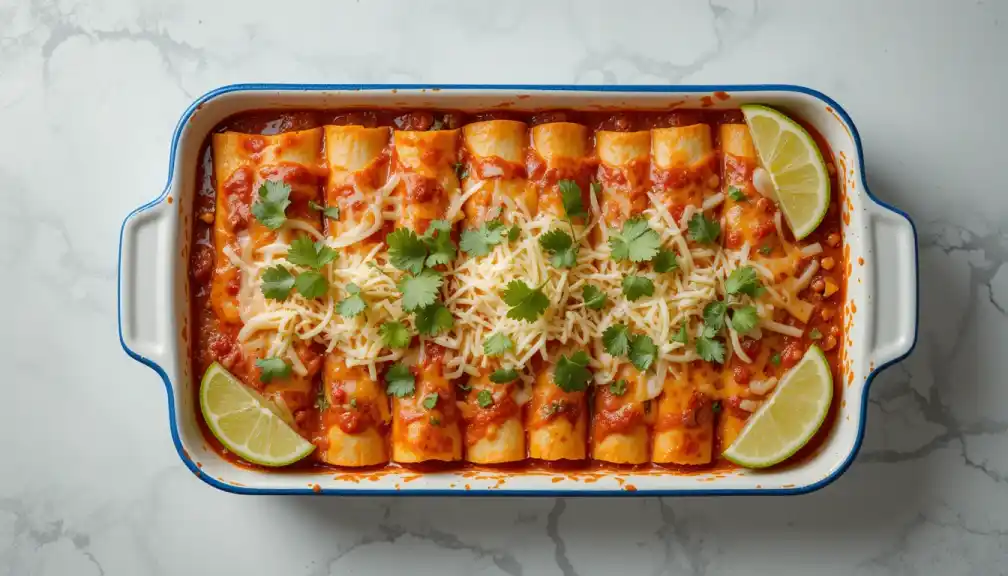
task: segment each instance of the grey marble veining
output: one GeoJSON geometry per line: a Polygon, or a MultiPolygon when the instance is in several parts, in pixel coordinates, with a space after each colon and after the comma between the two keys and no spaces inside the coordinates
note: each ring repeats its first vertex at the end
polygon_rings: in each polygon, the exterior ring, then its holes
{"type": "Polygon", "coordinates": [[[1008,122],[1002,103],[1008,87],[1008,2],[929,0],[603,2],[297,1],[283,3],[185,0],[0,0],[0,252],[5,403],[0,404],[0,575],[379,574],[405,570],[413,574],[978,574],[1008,574],[1008,196],[1003,192],[1008,122]],[[178,462],[168,433],[164,390],[154,373],[128,359],[119,347],[115,328],[116,250],[120,221],[129,210],[157,195],[164,183],[169,140],[178,116],[192,98],[220,84],[242,81],[352,82],[639,83],[791,82],[815,86],[839,100],[854,117],[864,141],[869,183],[876,195],[909,211],[920,230],[921,320],[918,349],[908,360],[881,375],[872,386],[866,444],[852,468],[834,484],[809,496],[787,498],[577,499],[373,499],[237,497],[205,487],[178,462]]]}

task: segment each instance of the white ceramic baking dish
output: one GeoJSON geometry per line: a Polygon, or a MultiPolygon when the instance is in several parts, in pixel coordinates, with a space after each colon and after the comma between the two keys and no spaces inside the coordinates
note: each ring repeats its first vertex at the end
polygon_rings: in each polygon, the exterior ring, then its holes
{"type": "Polygon", "coordinates": [[[246,494],[364,494],[677,495],[757,493],[798,494],[821,488],[840,475],[852,462],[864,434],[868,388],[876,373],[907,355],[916,342],[918,289],[916,231],[906,214],[874,197],[866,187],[859,134],[847,113],[830,98],[809,88],[779,85],[723,86],[491,86],[293,85],[231,85],[214,90],[195,101],[181,117],[171,143],[168,182],[160,197],[128,214],[121,229],[119,263],[119,332],[122,346],[130,356],[154,369],[166,385],[171,434],[181,460],[200,478],[219,489],[246,494]],[[211,128],[227,116],[250,109],[366,107],[464,109],[597,109],[601,107],[648,110],[676,107],[734,108],[745,103],[765,103],[798,114],[824,136],[832,148],[843,189],[844,237],[851,263],[846,294],[847,336],[844,343],[844,385],[832,431],[814,456],[797,465],[761,472],[743,470],[688,474],[624,471],[589,474],[539,471],[533,473],[466,470],[419,474],[409,470],[368,475],[313,471],[276,473],[238,467],[209,448],[197,423],[200,413],[192,386],[198,386],[199,375],[191,374],[188,343],[189,311],[187,274],[192,204],[199,150],[211,128]]]}

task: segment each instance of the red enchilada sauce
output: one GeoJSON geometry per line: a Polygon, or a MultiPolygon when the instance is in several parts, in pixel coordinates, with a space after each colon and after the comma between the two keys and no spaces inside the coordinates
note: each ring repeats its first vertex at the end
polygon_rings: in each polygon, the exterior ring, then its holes
{"type": "MultiPolygon", "coordinates": [[[[509,111],[486,112],[373,110],[252,110],[223,120],[213,132],[231,131],[265,135],[333,125],[389,126],[396,130],[455,129],[472,122],[494,119],[521,120],[532,126],[549,122],[574,122],[586,125],[593,141],[595,130],[632,131],[705,123],[711,126],[717,152],[718,124],[745,122],[739,110],[694,109],[636,112],[554,110],[529,113],[509,111]]],[[[778,378],[796,363],[814,341],[823,349],[833,372],[834,399],[825,423],[813,439],[781,468],[797,465],[816,454],[834,425],[842,396],[845,375],[841,367],[844,332],[845,262],[841,233],[841,209],[843,193],[827,142],[814,129],[797,119],[813,136],[828,162],[833,193],[824,222],[802,244],[820,243],[824,251],[815,257],[832,263],[828,270],[823,265],[809,287],[798,295],[815,306],[803,338],[791,338],[777,334],[765,335],[761,341],[744,340],[745,351],[756,354],[761,346],[780,361],[770,362],[778,378]],[[826,297],[823,287],[828,279],[840,289],[826,297]]],[[[209,304],[210,282],[214,269],[213,228],[216,193],[213,180],[212,153],[209,136],[201,148],[201,161],[197,168],[190,260],[191,346],[190,355],[193,378],[196,382],[212,361],[219,361],[247,383],[258,388],[255,370],[249,370],[236,339],[238,327],[219,322],[209,304]]],[[[591,181],[602,178],[618,185],[627,179],[620,172],[600,167],[596,156],[551,169],[530,145],[524,167],[484,158],[469,168],[481,175],[503,171],[507,176],[526,176],[539,186],[554,187],[559,180],[572,179],[580,183],[586,208],[591,181]]],[[[509,396],[489,409],[472,410],[472,418],[466,418],[466,444],[470,445],[492,428],[521,411],[527,427],[541,425],[555,418],[578,419],[584,400],[557,389],[549,413],[529,414],[529,406],[517,406],[509,396]]],[[[386,437],[390,436],[376,407],[359,399],[355,410],[328,410],[324,415],[311,407],[294,417],[319,444],[324,442],[319,430],[334,425],[351,434],[376,425],[386,437]]],[[[572,470],[592,474],[596,471],[636,469],[672,470],[676,473],[694,473],[733,468],[719,456],[708,466],[651,465],[625,466],[592,461],[572,462],[523,462],[490,467],[511,472],[543,470],[572,470]]],[[[719,402],[697,392],[685,412],[654,421],[651,432],[676,426],[702,423],[724,411],[746,418],[738,397],[719,402]]],[[[669,194],[719,177],[722,154],[718,153],[703,170],[664,170],[642,166],[656,192],[669,194]]],[[[248,227],[253,199],[252,174],[242,168],[220,187],[229,198],[225,205],[233,232],[248,227]]],[[[593,434],[603,435],[627,430],[647,416],[633,407],[614,411],[604,410],[592,417],[593,434]]],[[[462,422],[459,403],[471,402],[455,385],[431,388],[438,394],[437,417],[443,422],[462,422]]],[[[407,178],[406,190],[412,202],[444,202],[438,182],[419,176],[407,178]]],[[[312,173],[300,166],[270,168],[270,172],[297,188],[325,177],[325,166],[312,173]]],[[[780,254],[773,227],[773,207],[771,202],[756,234],[768,239],[770,254],[780,254]]],[[[729,372],[740,385],[752,379],[746,365],[734,361],[717,370],[729,372]]],[[[255,468],[230,454],[216,441],[201,418],[197,418],[210,446],[238,465],[255,468]]],[[[440,360],[433,349],[425,364],[414,368],[418,386],[426,378],[438,378],[427,371],[440,360]]],[[[666,198],[677,221],[687,204],[698,204],[697,198],[666,198]]],[[[449,450],[451,439],[431,425],[433,448],[449,450]]],[[[485,468],[460,461],[455,463],[411,466],[422,470],[450,468],[485,468]]],[[[249,138],[244,143],[247,153],[258,154],[266,146],[263,138],[249,138]]],[[[289,468],[302,471],[307,467],[329,470],[336,468],[308,459],[289,468]]],[[[795,326],[798,322],[779,310],[775,320],[795,326]]],[[[592,388],[587,394],[601,394],[605,406],[607,387],[592,388]]],[[[389,225],[369,240],[380,241],[393,228],[389,225]]],[[[398,161],[392,152],[386,151],[382,166],[398,161]]],[[[729,233],[726,244],[737,247],[741,242],[729,233]]],[[[313,217],[305,199],[299,199],[306,216],[313,217]]],[[[363,474],[375,474],[375,466],[356,470],[363,474]]],[[[465,161],[465,157],[435,160],[452,163],[465,161]]],[[[372,188],[380,175],[369,171],[372,188]]],[[[743,165],[734,167],[748,173],[755,166],[743,165]]],[[[340,400],[341,389],[332,389],[334,400],[340,400]]],[[[715,455],[725,449],[715,440],[715,455]]],[[[193,385],[194,401],[198,404],[198,387],[193,385]]],[[[376,470],[401,468],[391,463],[376,470]]],[[[593,155],[594,141],[587,147],[593,155]]]]}

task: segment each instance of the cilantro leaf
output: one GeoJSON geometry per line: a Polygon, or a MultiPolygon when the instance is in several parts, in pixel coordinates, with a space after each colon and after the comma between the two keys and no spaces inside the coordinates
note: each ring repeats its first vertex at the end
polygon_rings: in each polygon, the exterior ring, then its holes
{"type": "Polygon", "coordinates": [[[520,233],[521,229],[517,224],[513,224],[508,231],[508,238],[509,242],[513,242],[519,238],[520,233]]]}
{"type": "Polygon", "coordinates": [[[317,410],[321,412],[327,410],[330,406],[329,400],[326,396],[324,386],[320,386],[318,389],[314,405],[317,410]]]}
{"type": "Polygon", "coordinates": [[[391,262],[397,269],[409,271],[415,274],[419,274],[423,268],[427,257],[427,246],[413,231],[405,228],[398,228],[386,236],[386,241],[391,262]]]}
{"type": "Polygon", "coordinates": [[[688,234],[690,239],[697,242],[711,244],[716,243],[720,234],[720,224],[701,213],[697,213],[692,216],[688,223],[688,234]]]}
{"type": "Polygon", "coordinates": [[[780,365],[782,360],[781,356],[782,355],[778,352],[772,355],[770,359],[771,363],[775,365],[780,365]]]}
{"type": "Polygon", "coordinates": [[[688,344],[688,332],[687,328],[686,323],[680,325],[678,333],[670,337],[671,342],[677,342],[686,345],[688,344]]]}
{"type": "Polygon", "coordinates": [[[654,270],[659,273],[664,273],[671,272],[679,268],[677,260],[677,255],[675,251],[662,248],[660,248],[653,262],[654,270]]]}
{"type": "Polygon", "coordinates": [[[602,337],[604,349],[611,355],[617,357],[626,355],[629,351],[630,339],[630,335],[628,327],[623,324],[615,324],[605,330],[602,337]]]}
{"type": "Polygon", "coordinates": [[[724,363],[724,345],[718,340],[702,336],[696,339],[696,350],[701,359],[705,361],[711,362],[724,363]]]}
{"type": "Polygon", "coordinates": [[[478,257],[485,256],[491,252],[492,247],[503,242],[505,233],[509,233],[500,221],[495,219],[481,225],[478,229],[472,229],[464,231],[460,240],[460,249],[471,256],[478,257]]]}
{"type": "Polygon", "coordinates": [[[422,402],[423,407],[428,410],[433,410],[437,404],[439,398],[438,394],[435,393],[425,396],[422,402]]]}
{"type": "Polygon", "coordinates": [[[709,303],[704,307],[703,316],[705,327],[705,337],[710,338],[724,326],[724,318],[727,308],[726,304],[722,301],[714,301],[709,303]]]}
{"type": "Polygon", "coordinates": [[[813,328],[810,333],[809,335],[810,339],[814,340],[818,340],[822,338],[823,334],[821,332],[818,328],[813,328]]]}
{"type": "Polygon", "coordinates": [[[712,405],[712,413],[716,415],[717,414],[719,414],[722,410],[722,404],[720,400],[716,400],[712,405]]]}
{"type": "Polygon", "coordinates": [[[477,401],[478,405],[482,408],[486,408],[493,404],[493,397],[491,393],[487,390],[481,390],[477,395],[477,401]]]}
{"type": "Polygon", "coordinates": [[[320,211],[327,217],[334,220],[338,220],[340,216],[340,210],[338,206],[333,206],[327,207],[319,204],[313,201],[309,201],[309,207],[314,210],[320,211]]]}
{"type": "Polygon", "coordinates": [[[625,276],[622,282],[622,292],[627,299],[631,301],[635,301],[643,296],[652,296],[654,292],[654,285],[651,279],[638,275],[630,274],[625,276]]]}
{"type": "Polygon", "coordinates": [[[519,375],[516,369],[512,368],[504,369],[503,368],[495,371],[490,375],[490,379],[492,382],[502,384],[511,382],[517,379],[519,375]]]}
{"type": "Polygon", "coordinates": [[[356,409],[357,407],[357,399],[355,398],[351,398],[349,402],[349,405],[352,407],[350,408],[356,409]]]}
{"type": "Polygon", "coordinates": [[[441,426],[441,419],[434,415],[430,415],[429,422],[432,426],[439,427],[441,426]]]}
{"type": "Polygon", "coordinates": [[[318,272],[312,270],[301,273],[297,276],[294,283],[295,289],[304,297],[310,299],[316,299],[325,295],[328,291],[328,282],[325,276],[318,272]]]}
{"type": "Polygon", "coordinates": [[[258,221],[271,230],[279,229],[286,220],[285,210],[290,204],[289,196],[291,189],[289,185],[280,181],[268,180],[263,182],[258,191],[258,198],[251,208],[252,213],[258,221]]]}
{"type": "Polygon", "coordinates": [[[443,276],[438,272],[425,268],[418,276],[407,275],[402,278],[397,285],[398,290],[403,294],[402,306],[405,311],[413,311],[433,304],[437,297],[439,288],[443,285],[443,276]]]}
{"type": "Polygon", "coordinates": [[[752,330],[757,326],[759,319],[757,309],[753,306],[744,306],[733,311],[731,320],[733,328],[741,334],[747,333],[752,330]]]}
{"type": "Polygon", "coordinates": [[[287,260],[293,264],[318,270],[336,257],[336,252],[327,246],[322,241],[314,242],[307,236],[300,236],[292,242],[287,254],[287,260]]]}
{"type": "Polygon", "coordinates": [[[607,303],[607,294],[594,285],[586,284],[583,290],[583,300],[586,308],[596,310],[602,309],[607,303]]]}
{"type": "Polygon", "coordinates": [[[651,338],[646,335],[640,334],[634,336],[630,343],[630,351],[629,355],[631,362],[639,371],[644,372],[652,365],[657,356],[658,349],[651,338]]]}
{"type": "Polygon", "coordinates": [[[588,216],[583,206],[582,191],[576,182],[572,180],[560,180],[558,183],[566,216],[570,219],[581,216],[588,216]]]}
{"type": "Polygon", "coordinates": [[[759,248],[759,252],[763,255],[770,255],[772,251],[772,247],[769,245],[765,245],[759,248]]]}
{"type": "Polygon", "coordinates": [[[261,369],[260,378],[261,383],[268,383],[275,379],[280,379],[289,376],[291,372],[291,367],[284,359],[276,357],[260,359],[255,361],[255,365],[261,369]]]}
{"type": "Polygon", "coordinates": [[[337,310],[341,316],[349,318],[357,315],[364,311],[367,307],[366,302],[360,294],[360,288],[354,283],[348,283],[345,290],[351,295],[339,302],[337,310]]]}
{"type": "Polygon", "coordinates": [[[461,162],[454,163],[454,170],[456,175],[459,180],[462,180],[468,177],[468,170],[465,165],[465,164],[461,162]]]}
{"type": "Polygon", "coordinates": [[[755,270],[752,266],[744,266],[736,269],[730,274],[725,283],[725,289],[728,294],[744,294],[755,297],[762,293],[763,289],[762,283],[759,279],[755,270]]]}
{"type": "Polygon", "coordinates": [[[508,318],[523,320],[530,322],[534,321],[545,312],[550,303],[549,299],[540,288],[531,288],[522,281],[513,279],[506,287],[503,294],[503,298],[510,308],[507,314],[508,318]]]}
{"type": "Polygon", "coordinates": [[[631,218],[624,223],[621,231],[612,233],[609,242],[612,258],[617,261],[628,260],[635,262],[650,261],[657,254],[661,243],[658,234],[650,228],[646,220],[642,218],[631,218]]]}
{"type": "Polygon", "coordinates": [[[414,393],[415,385],[415,378],[413,372],[405,365],[401,363],[396,363],[389,368],[385,375],[386,391],[393,396],[400,398],[410,396],[414,393]]]}
{"type": "Polygon", "coordinates": [[[744,192],[739,188],[735,186],[730,186],[728,189],[728,195],[733,201],[740,202],[744,202],[748,200],[748,198],[744,192]]]}
{"type": "Polygon", "coordinates": [[[485,355],[490,356],[499,356],[513,349],[513,343],[510,337],[502,333],[495,333],[488,337],[484,342],[483,346],[485,355]]]}
{"type": "Polygon", "coordinates": [[[585,351],[577,351],[568,358],[566,355],[561,355],[556,365],[554,372],[554,384],[564,391],[569,392],[584,391],[587,387],[592,377],[591,371],[587,368],[590,359],[585,351]]]}
{"type": "Polygon", "coordinates": [[[434,220],[430,224],[422,239],[429,252],[425,262],[427,266],[434,266],[447,264],[454,260],[456,256],[456,247],[451,238],[451,223],[444,220],[434,220]]]}
{"type": "Polygon", "coordinates": [[[263,282],[261,287],[264,297],[268,299],[282,300],[287,298],[295,283],[295,278],[285,266],[277,265],[264,270],[262,277],[263,282]]]}
{"type": "Polygon", "coordinates": [[[454,324],[454,319],[450,311],[439,301],[419,309],[415,313],[415,322],[417,330],[424,335],[431,336],[435,336],[441,332],[450,329],[454,324]]]}
{"type": "Polygon", "coordinates": [[[564,231],[558,230],[552,230],[542,235],[539,239],[540,246],[551,255],[551,264],[557,268],[570,268],[575,265],[579,247],[574,243],[574,239],[564,231]]]}
{"type": "Polygon", "coordinates": [[[627,382],[625,379],[621,379],[614,382],[610,383],[609,388],[610,393],[616,396],[621,396],[625,394],[627,389],[627,382]]]}
{"type": "Polygon", "coordinates": [[[405,348],[410,345],[411,337],[408,329],[402,322],[394,321],[389,321],[383,323],[379,328],[379,333],[382,343],[389,348],[398,349],[405,348]]]}

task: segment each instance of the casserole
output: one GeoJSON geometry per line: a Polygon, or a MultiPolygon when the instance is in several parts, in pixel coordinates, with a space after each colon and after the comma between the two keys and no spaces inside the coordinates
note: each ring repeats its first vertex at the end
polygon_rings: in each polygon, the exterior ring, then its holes
{"type": "Polygon", "coordinates": [[[559,495],[618,494],[801,493],[821,487],[844,471],[855,455],[863,434],[867,389],[875,373],[908,354],[916,339],[917,309],[916,236],[911,222],[904,214],[875,200],[865,188],[858,133],[846,113],[828,97],[806,88],[783,86],[609,87],[494,86],[306,86],[243,85],[220,88],[198,99],[183,116],[173,138],[169,182],[161,197],[129,214],[123,226],[120,249],[120,338],[127,353],[156,370],[167,385],[172,436],[183,462],[197,475],[217,488],[244,493],[296,493],[369,494],[401,493],[466,494],[477,493],[559,495]],[[272,474],[234,464],[211,449],[200,430],[194,388],[199,375],[190,374],[189,341],[194,320],[190,316],[190,290],[187,274],[199,151],[208,133],[224,118],[249,109],[351,108],[356,107],[465,109],[484,110],[506,107],[512,110],[587,109],[655,110],[673,108],[735,108],[751,102],[783,107],[809,123],[828,143],[834,156],[842,201],[846,278],[841,396],[829,435],[815,452],[799,463],[767,471],[721,470],[680,474],[651,470],[564,471],[541,470],[512,473],[502,470],[461,470],[419,473],[405,469],[370,473],[308,470],[272,474]]]}

